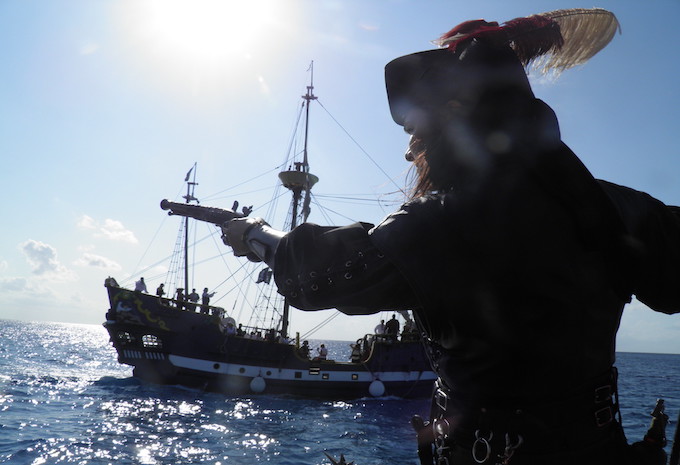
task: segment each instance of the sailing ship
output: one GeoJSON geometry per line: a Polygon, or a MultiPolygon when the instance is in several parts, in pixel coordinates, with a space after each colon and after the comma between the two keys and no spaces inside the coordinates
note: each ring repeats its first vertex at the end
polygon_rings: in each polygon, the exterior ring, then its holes
{"type": "MultiPolygon", "coordinates": [[[[110,304],[104,325],[117,352],[119,362],[133,366],[133,375],[145,381],[160,384],[180,385],[233,395],[257,393],[336,399],[346,399],[373,396],[393,396],[407,398],[427,397],[431,395],[435,375],[430,366],[424,346],[410,316],[403,311],[406,322],[402,335],[358,334],[348,361],[331,360],[324,356],[310,357],[306,341],[300,342],[299,332],[293,337],[289,328],[291,308],[287,301],[277,294],[271,280],[271,271],[266,267],[255,273],[258,285],[265,288],[255,300],[253,312],[259,312],[266,306],[272,316],[256,319],[249,325],[240,324],[222,308],[187,298],[189,292],[188,233],[190,218],[218,226],[235,217],[247,216],[251,211],[250,206],[237,211],[237,201],[231,210],[200,206],[194,194],[196,170],[192,181],[188,172],[185,180],[187,189],[184,204],[162,200],[161,207],[170,214],[184,217],[182,238],[183,260],[178,262],[184,273],[184,282],[163,296],[122,287],[110,276],[105,282],[110,304]],[[281,300],[282,307],[272,304],[276,300],[281,300]]],[[[286,228],[294,228],[309,217],[311,189],[320,179],[309,172],[307,144],[310,103],[317,99],[313,92],[313,76],[301,105],[301,116],[304,110],[304,143],[302,160],[292,163],[279,174],[281,185],[293,193],[286,228]]]]}

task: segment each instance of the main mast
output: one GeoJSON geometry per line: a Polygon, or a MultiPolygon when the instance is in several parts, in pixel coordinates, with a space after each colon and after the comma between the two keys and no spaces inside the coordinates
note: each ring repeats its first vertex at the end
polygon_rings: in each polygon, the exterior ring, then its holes
{"type": "MultiPolygon", "coordinates": [[[[310,66],[311,74],[310,84],[307,88],[306,94],[302,96],[305,108],[305,123],[303,157],[303,162],[294,162],[294,170],[290,170],[279,173],[279,177],[283,185],[292,192],[292,207],[291,230],[297,226],[298,214],[298,209],[304,193],[304,201],[302,207],[302,222],[306,221],[310,211],[311,189],[318,182],[319,178],[309,172],[308,155],[309,117],[310,106],[310,102],[317,99],[313,92],[313,61],[310,66]]],[[[281,335],[286,338],[288,334],[289,316],[289,304],[287,300],[284,300],[281,335]]]]}

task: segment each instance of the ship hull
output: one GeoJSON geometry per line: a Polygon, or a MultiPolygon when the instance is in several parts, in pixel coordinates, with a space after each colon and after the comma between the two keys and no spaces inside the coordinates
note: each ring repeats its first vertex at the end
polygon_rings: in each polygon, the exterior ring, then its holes
{"type": "Polygon", "coordinates": [[[346,399],[376,396],[394,396],[406,398],[424,398],[431,395],[436,376],[431,369],[422,343],[418,341],[398,342],[367,336],[357,341],[358,348],[353,353],[353,362],[310,359],[302,355],[295,344],[247,338],[225,333],[221,317],[200,313],[200,307],[195,309],[178,308],[170,301],[146,294],[132,291],[106,283],[111,306],[104,325],[117,352],[119,362],[133,366],[133,375],[141,380],[158,384],[179,385],[232,395],[238,395],[258,393],[332,399],[346,399]]]}

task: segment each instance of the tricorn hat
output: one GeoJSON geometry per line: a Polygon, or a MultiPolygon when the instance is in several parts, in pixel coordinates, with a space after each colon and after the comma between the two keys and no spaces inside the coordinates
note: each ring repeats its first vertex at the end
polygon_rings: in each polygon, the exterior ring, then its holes
{"type": "Polygon", "coordinates": [[[498,90],[532,98],[533,94],[526,75],[528,68],[536,68],[546,72],[552,71],[557,73],[585,62],[607,45],[620,27],[614,14],[606,10],[596,8],[560,10],[514,19],[503,24],[481,20],[468,21],[460,24],[442,36],[437,42],[440,48],[402,56],[388,63],[385,68],[385,78],[391,114],[397,124],[404,125],[406,115],[414,106],[427,109],[454,98],[474,101],[480,93],[498,90]]]}

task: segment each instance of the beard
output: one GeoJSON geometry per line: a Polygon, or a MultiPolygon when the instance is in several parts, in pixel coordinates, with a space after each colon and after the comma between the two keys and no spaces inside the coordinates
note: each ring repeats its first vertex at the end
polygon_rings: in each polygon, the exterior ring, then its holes
{"type": "Polygon", "coordinates": [[[483,136],[464,120],[460,119],[452,119],[439,131],[422,141],[423,151],[421,155],[422,161],[419,170],[419,178],[426,179],[430,191],[469,190],[480,183],[489,166],[492,156],[483,136]]]}

